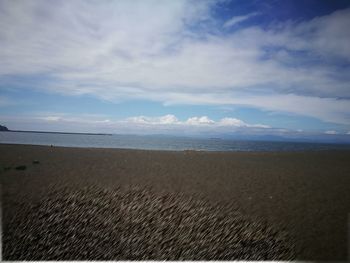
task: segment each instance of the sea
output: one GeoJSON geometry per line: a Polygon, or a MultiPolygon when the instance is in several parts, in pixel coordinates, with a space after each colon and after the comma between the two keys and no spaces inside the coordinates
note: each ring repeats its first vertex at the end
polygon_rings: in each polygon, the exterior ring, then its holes
{"type": "Polygon", "coordinates": [[[28,132],[0,132],[0,144],[18,144],[41,145],[47,145],[69,147],[108,148],[133,149],[156,150],[160,150],[181,151],[186,150],[209,151],[307,151],[330,150],[350,150],[350,144],[311,143],[305,142],[287,142],[265,141],[249,141],[213,138],[204,139],[200,138],[180,137],[156,135],[107,135],[85,134],[46,133],[28,132]]]}

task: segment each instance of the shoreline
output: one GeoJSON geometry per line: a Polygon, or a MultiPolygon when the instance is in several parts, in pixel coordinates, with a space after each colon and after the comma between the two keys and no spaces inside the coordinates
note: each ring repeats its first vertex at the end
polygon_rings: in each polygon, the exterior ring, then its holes
{"type": "Polygon", "coordinates": [[[242,152],[176,151],[144,150],[129,149],[56,147],[9,144],[0,144],[0,165],[12,168],[1,172],[1,180],[3,196],[4,219],[6,223],[13,213],[21,213],[21,204],[34,204],[46,200],[55,190],[65,188],[74,193],[86,187],[98,188],[108,192],[118,189],[130,189],[135,186],[145,189],[151,188],[155,195],[165,193],[171,196],[184,196],[188,199],[201,200],[209,205],[217,205],[229,207],[243,215],[278,229],[285,229],[295,241],[295,245],[301,249],[296,260],[345,260],[347,256],[347,225],[350,208],[350,194],[347,188],[350,183],[350,151],[344,150],[290,152],[242,152]],[[26,170],[15,170],[19,165],[26,165],[26,170]],[[34,159],[40,163],[34,164],[34,159]]]}
{"type": "MultiPolygon", "coordinates": [[[[0,147],[1,145],[10,146],[24,146],[55,148],[78,149],[98,149],[96,150],[103,149],[105,150],[136,151],[173,152],[185,152],[208,153],[261,153],[265,154],[270,153],[280,154],[287,153],[291,153],[326,152],[350,152],[350,148],[348,149],[334,148],[336,149],[312,149],[304,150],[306,149],[300,150],[235,150],[225,151],[211,150],[203,149],[205,150],[197,149],[186,149],[176,150],[170,149],[172,150],[164,149],[153,149],[131,148],[104,147],[83,146],[79,147],[80,146],[73,146],[53,145],[43,144],[9,143],[4,143],[0,142],[0,147]]],[[[322,143],[316,143],[315,144],[332,145],[338,145],[338,144],[322,143]]],[[[347,144],[340,144],[341,145],[347,146],[347,144]]],[[[285,142],[288,143],[295,143],[293,142],[285,142]]],[[[310,144],[314,144],[314,143],[310,142],[310,144]]],[[[302,145],[304,142],[301,142],[302,145]]],[[[305,142],[305,143],[309,143],[309,142],[305,142]]]]}

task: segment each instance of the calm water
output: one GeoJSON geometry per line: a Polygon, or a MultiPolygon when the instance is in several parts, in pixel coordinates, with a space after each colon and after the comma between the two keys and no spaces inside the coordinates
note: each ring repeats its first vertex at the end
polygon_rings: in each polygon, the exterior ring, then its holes
{"type": "Polygon", "coordinates": [[[188,149],[212,151],[292,151],[315,150],[346,149],[350,149],[350,145],[331,144],[311,143],[277,142],[245,141],[239,141],[215,139],[200,139],[176,137],[152,136],[122,135],[96,135],[74,134],[27,133],[19,132],[0,132],[0,143],[21,144],[46,145],[73,147],[88,147],[111,148],[143,149],[158,150],[184,150],[188,149]]]}

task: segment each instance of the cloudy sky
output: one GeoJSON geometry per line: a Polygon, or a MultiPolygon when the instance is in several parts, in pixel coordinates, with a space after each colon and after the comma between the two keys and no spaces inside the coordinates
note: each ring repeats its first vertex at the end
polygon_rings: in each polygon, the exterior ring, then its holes
{"type": "Polygon", "coordinates": [[[278,133],[339,135],[350,136],[350,1],[272,1],[219,1],[156,0],[124,1],[33,1],[1,0],[0,6],[0,122],[12,129],[30,130],[129,133],[216,134],[227,134],[240,132],[256,134],[274,134],[278,133]]]}

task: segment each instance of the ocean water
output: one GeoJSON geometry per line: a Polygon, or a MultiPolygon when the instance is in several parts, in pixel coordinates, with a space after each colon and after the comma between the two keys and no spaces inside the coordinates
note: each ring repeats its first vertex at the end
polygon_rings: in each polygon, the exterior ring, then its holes
{"type": "Polygon", "coordinates": [[[298,151],[321,150],[350,150],[350,145],[314,143],[288,142],[249,141],[241,141],[217,139],[206,139],[179,137],[161,136],[152,135],[152,136],[126,135],[104,135],[72,134],[42,133],[22,132],[0,132],[0,143],[7,144],[51,145],[69,147],[86,147],[134,149],[157,150],[173,150],[177,151],[188,150],[217,151],[298,151]]]}

